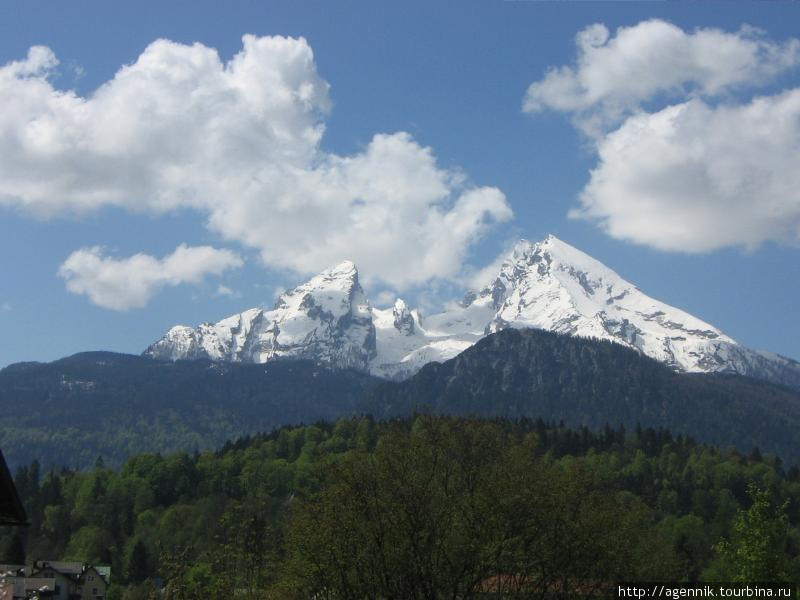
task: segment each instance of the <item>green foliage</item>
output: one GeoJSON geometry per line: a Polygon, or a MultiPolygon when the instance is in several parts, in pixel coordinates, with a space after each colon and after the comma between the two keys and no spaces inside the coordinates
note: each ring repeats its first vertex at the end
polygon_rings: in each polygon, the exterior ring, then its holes
{"type": "Polygon", "coordinates": [[[391,431],[380,438],[375,453],[356,453],[332,465],[332,483],[294,511],[288,535],[285,576],[277,585],[281,597],[388,598],[469,598],[491,586],[493,592],[505,594],[521,590],[535,595],[580,589],[585,593],[612,579],[672,576],[670,561],[662,561],[654,573],[654,561],[639,559],[659,553],[659,546],[649,546],[640,534],[647,524],[649,510],[637,498],[620,498],[592,475],[581,462],[565,465],[535,458],[528,444],[504,447],[502,429],[493,423],[438,420],[424,417],[417,420],[411,432],[391,431]]]}
{"type": "Polygon", "coordinates": [[[747,453],[755,446],[794,461],[800,460],[800,392],[733,375],[678,374],[660,363],[613,342],[577,338],[534,329],[507,329],[485,338],[446,363],[430,363],[412,378],[398,384],[386,383],[370,392],[365,403],[367,412],[386,418],[406,416],[414,411],[455,416],[519,418],[541,418],[575,427],[586,426],[598,430],[610,423],[631,429],[638,424],[655,429],[662,428],[721,446],[734,446],[747,453]]]}
{"type": "Polygon", "coordinates": [[[125,573],[127,580],[133,583],[139,583],[145,580],[153,571],[153,567],[147,547],[142,539],[136,538],[129,544],[130,548],[126,557],[126,569],[125,573]]]}
{"type": "MultiPolygon", "coordinates": [[[[120,469],[97,468],[88,471],[50,470],[43,475],[37,463],[16,469],[16,481],[32,525],[19,532],[28,558],[70,559],[111,564],[117,598],[155,598],[154,582],[164,581],[163,598],[286,598],[339,593],[339,597],[374,597],[377,589],[386,597],[442,597],[445,590],[465,599],[485,585],[560,593],[568,589],[586,591],[603,582],[640,578],[695,581],[718,574],[732,579],[741,547],[792,576],[800,553],[800,475],[770,455],[753,456],[709,447],[662,429],[609,427],[572,429],[531,419],[489,420],[425,416],[382,422],[364,416],[283,429],[231,442],[218,452],[134,455],[120,469]],[[761,539],[768,539],[769,554],[758,554],[761,539]],[[754,495],[750,483],[765,492],[754,495]],[[723,538],[730,545],[713,548],[723,538]]],[[[10,534],[0,537],[0,548],[9,548],[10,534]]]]}
{"type": "Polygon", "coordinates": [[[114,548],[114,541],[109,531],[94,525],[87,525],[76,531],[72,536],[65,552],[65,559],[75,561],[87,562],[93,564],[107,564],[111,562],[111,553],[114,548]]]}
{"type": "Polygon", "coordinates": [[[107,600],[152,600],[159,598],[159,594],[153,582],[148,580],[139,584],[131,585],[124,587],[120,585],[112,583],[107,590],[107,600]]]}
{"type": "Polygon", "coordinates": [[[331,371],[307,361],[279,361],[265,365],[195,361],[161,362],[142,357],[104,352],[82,353],[47,364],[21,363],[0,370],[0,445],[11,468],[39,459],[45,465],[66,465],[74,469],[121,465],[128,457],[138,453],[217,448],[230,439],[287,424],[337,418],[354,413],[363,392],[379,380],[354,371],[331,371]]]}
{"type": "Polygon", "coordinates": [[[711,577],[723,577],[728,581],[744,582],[765,581],[797,581],[799,573],[793,566],[787,550],[789,546],[792,532],[786,512],[788,502],[775,506],[769,491],[760,489],[754,484],[749,484],[748,495],[752,503],[748,510],[740,510],[733,527],[731,539],[722,540],[714,547],[718,554],[718,563],[708,572],[711,577]]]}
{"type": "MultiPolygon", "coordinates": [[[[394,384],[352,371],[332,371],[306,361],[276,361],[261,365],[199,361],[160,362],[137,356],[98,352],[80,354],[48,364],[22,363],[0,370],[0,446],[12,468],[39,459],[45,467],[66,465],[78,469],[120,465],[135,454],[213,449],[236,437],[287,425],[368,413],[382,419],[409,416],[416,411],[456,416],[536,418],[599,430],[607,424],[633,429],[637,425],[693,436],[707,443],[736,447],[758,459],[761,452],[777,453],[790,462],[800,459],[800,392],[737,376],[677,374],[664,365],[615,343],[571,337],[537,330],[508,329],[487,337],[449,362],[428,364],[410,380],[394,384]]],[[[273,444],[277,456],[293,463],[305,449],[305,463],[313,462],[315,453],[332,450],[314,429],[297,434],[287,430],[273,444]]],[[[348,444],[370,451],[377,441],[375,423],[367,419],[356,422],[357,434],[348,433],[348,444]]],[[[655,440],[646,440],[642,448],[646,453],[655,440]]],[[[184,489],[191,489],[192,479],[183,479],[184,489]]]]}

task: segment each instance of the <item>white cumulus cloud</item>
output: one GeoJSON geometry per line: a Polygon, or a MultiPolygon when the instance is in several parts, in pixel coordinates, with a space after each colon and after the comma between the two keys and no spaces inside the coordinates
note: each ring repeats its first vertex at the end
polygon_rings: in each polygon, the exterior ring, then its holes
{"type": "Polygon", "coordinates": [[[745,105],[710,107],[699,99],[671,106],[653,114],[644,113],[628,119],[620,128],[606,136],[598,146],[599,162],[580,198],[581,206],[573,215],[596,220],[612,236],[665,250],[699,252],[730,246],[756,247],[766,241],[800,244],[800,88],[774,96],[757,98],[745,105]]]}
{"type": "Polygon", "coordinates": [[[201,283],[207,275],[218,275],[229,269],[241,267],[243,263],[240,257],[229,250],[205,246],[191,247],[181,244],[174,252],[160,259],[146,254],[138,254],[122,259],[105,256],[101,247],[83,248],[72,253],[60,267],[59,275],[66,280],[67,289],[74,294],[86,295],[92,303],[104,308],[122,311],[146,306],[154,294],[166,286],[201,283]]]}
{"type": "Polygon", "coordinates": [[[245,36],[242,51],[225,63],[213,48],[158,40],[149,45],[137,59],[87,97],[54,88],[49,78],[58,61],[49,48],[32,47],[26,59],[0,67],[0,196],[0,202],[46,218],[62,214],[81,214],[109,205],[158,214],[185,208],[203,213],[210,229],[227,240],[257,249],[266,264],[303,273],[316,272],[346,258],[355,261],[366,280],[375,278],[399,289],[438,277],[457,277],[470,246],[493,224],[510,219],[513,213],[499,189],[470,185],[464,176],[438,167],[433,151],[417,142],[407,133],[377,134],[361,152],[346,157],[323,150],[324,116],[330,110],[329,85],[317,74],[312,50],[304,39],[245,36]]]}
{"type": "Polygon", "coordinates": [[[699,96],[715,96],[733,89],[765,83],[780,73],[800,63],[800,41],[792,39],[782,44],[769,40],[757,29],[746,27],[732,33],[712,28],[701,28],[689,33],[666,21],[656,19],[617,29],[613,37],[605,25],[595,24],[579,32],[576,37],[577,58],[574,65],[552,67],[544,78],[531,84],[524,99],[523,109],[528,112],[550,109],[574,114],[577,125],[594,136],[610,123],[618,123],[619,119],[662,93],[684,97],[688,94],[699,96]]]}
{"type": "Polygon", "coordinates": [[[613,36],[604,25],[592,25],[576,35],[577,57],[575,65],[556,67],[528,88],[523,109],[529,112],[551,109],[567,113],[595,146],[598,162],[580,196],[580,205],[569,215],[594,221],[611,236],[668,251],[703,252],[733,246],[753,249],[767,241],[792,244],[800,243],[800,89],[744,100],[743,91],[774,81],[776,76],[800,64],[800,42],[795,38],[782,43],[768,39],[763,32],[745,26],[733,34],[716,29],[698,29],[690,33],[659,19],[619,28],[613,36]]]}

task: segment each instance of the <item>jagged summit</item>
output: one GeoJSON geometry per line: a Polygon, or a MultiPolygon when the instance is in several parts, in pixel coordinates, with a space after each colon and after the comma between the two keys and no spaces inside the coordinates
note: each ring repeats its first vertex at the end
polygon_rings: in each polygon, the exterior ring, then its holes
{"type": "Polygon", "coordinates": [[[369,304],[358,279],[358,272],[353,262],[345,261],[322,272],[303,284],[282,294],[271,311],[253,308],[213,324],[207,323],[195,328],[180,326],[171,328],[164,337],[146,350],[145,355],[165,359],[200,358],[261,363],[280,358],[306,358],[342,368],[354,368],[366,371],[375,353],[375,333],[369,304]]]}
{"type": "Polygon", "coordinates": [[[415,334],[415,320],[414,316],[404,301],[398,298],[395,302],[393,309],[393,313],[394,319],[393,324],[396,329],[403,334],[408,336],[415,334]]]}
{"type": "Polygon", "coordinates": [[[551,234],[541,241],[520,240],[505,258],[495,278],[481,290],[468,292],[456,307],[424,318],[399,298],[390,309],[371,308],[359,283],[357,267],[348,260],[324,271],[298,287],[282,294],[272,311],[252,309],[214,324],[174,327],[144,353],[160,359],[202,358],[262,363],[277,358],[309,358],[337,367],[352,367],[392,379],[404,379],[429,362],[450,359],[488,334],[507,328],[538,328],[570,335],[610,340],[636,350],[683,372],[736,372],[800,388],[800,363],[743,347],[718,329],[685,312],[651,298],[602,263],[551,234]]]}
{"type": "Polygon", "coordinates": [[[679,370],[692,371],[716,370],[717,356],[721,345],[737,345],[734,341],[719,330],[685,312],[650,298],[603,264],[552,235],[538,243],[521,241],[503,264],[495,281],[477,295],[476,300],[491,297],[491,305],[497,311],[488,328],[492,332],[508,327],[533,327],[577,336],[611,340],[634,348],[679,370]]]}
{"type": "Polygon", "coordinates": [[[313,286],[322,285],[328,282],[332,282],[340,280],[358,280],[358,271],[355,263],[349,260],[345,260],[325,270],[324,270],[307,282],[307,285],[313,286]]]}

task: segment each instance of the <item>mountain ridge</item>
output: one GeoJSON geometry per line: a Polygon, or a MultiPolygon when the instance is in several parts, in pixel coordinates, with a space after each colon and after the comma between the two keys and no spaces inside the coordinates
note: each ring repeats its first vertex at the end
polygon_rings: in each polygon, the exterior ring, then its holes
{"type": "Polygon", "coordinates": [[[159,359],[202,358],[240,362],[263,362],[282,357],[307,358],[335,367],[355,368],[386,379],[400,380],[408,378],[429,362],[442,362],[459,354],[487,335],[508,328],[534,328],[581,337],[611,340],[657,360],[680,372],[729,372],[755,377],[800,389],[800,363],[791,359],[746,348],[715,327],[682,310],[653,299],[597,260],[551,235],[539,242],[521,240],[504,260],[495,279],[478,291],[468,291],[460,303],[441,313],[425,316],[399,299],[388,309],[372,308],[358,280],[357,267],[348,260],[326,270],[305,283],[281,295],[273,310],[251,309],[213,324],[207,323],[197,327],[175,326],[143,353],[159,359]]]}
{"type": "Polygon", "coordinates": [[[539,330],[509,328],[490,335],[449,361],[430,363],[404,382],[387,381],[353,369],[332,369],[307,360],[283,358],[261,364],[198,360],[161,361],[139,356],[97,352],[83,353],[48,363],[11,365],[0,371],[0,444],[10,465],[28,464],[36,457],[46,466],[90,467],[100,455],[108,465],[118,465],[130,454],[215,448],[228,440],[285,426],[368,414],[380,419],[409,415],[416,411],[495,418],[536,418],[599,429],[606,424],[665,428],[710,443],[735,446],[748,453],[754,445],[792,461],[800,460],[800,392],[738,375],[677,373],[657,361],[618,344],[539,330]]]}
{"type": "Polygon", "coordinates": [[[354,369],[329,369],[304,359],[283,359],[261,364],[197,360],[161,361],[135,355],[96,351],[79,353],[48,363],[15,363],[0,370],[0,443],[9,465],[26,464],[37,458],[46,465],[86,468],[101,455],[108,465],[119,465],[126,457],[139,452],[165,452],[212,449],[232,439],[292,423],[310,423],[354,414],[365,390],[381,381],[354,369]]]}
{"type": "Polygon", "coordinates": [[[734,446],[745,453],[756,447],[797,462],[800,425],[800,395],[796,390],[736,374],[722,373],[677,373],[658,361],[607,340],[593,340],[540,330],[508,328],[486,337],[446,363],[430,363],[406,381],[383,383],[367,392],[362,410],[385,420],[418,412],[480,418],[540,418],[572,427],[585,426],[596,431],[609,424],[613,426],[662,428],[719,446],[734,446]]]}

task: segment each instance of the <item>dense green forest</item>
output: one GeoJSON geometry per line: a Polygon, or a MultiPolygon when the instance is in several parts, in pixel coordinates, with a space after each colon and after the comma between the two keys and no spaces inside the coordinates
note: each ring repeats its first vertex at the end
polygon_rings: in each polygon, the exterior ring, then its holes
{"type": "Polygon", "coordinates": [[[90,468],[101,455],[108,466],[120,467],[128,456],[144,452],[201,451],[218,447],[226,440],[278,427],[370,413],[380,419],[403,417],[419,412],[464,416],[544,419],[573,426],[602,427],[605,423],[662,428],[716,445],[737,447],[747,453],[754,445],[788,460],[800,460],[800,392],[739,376],[678,374],[664,365],[617,344],[533,330],[506,330],[489,336],[450,361],[429,364],[406,382],[389,382],[351,370],[331,370],[307,361],[277,361],[266,364],[215,363],[207,361],[161,362],[142,357],[101,352],[83,353],[47,364],[21,363],[0,370],[0,446],[12,468],[38,459],[46,469],[51,463],[77,469],[90,468]]]}
{"type": "Polygon", "coordinates": [[[667,429],[711,444],[736,447],[746,453],[755,446],[791,461],[800,461],[800,392],[756,380],[729,374],[679,374],[658,362],[613,342],[578,338],[535,329],[507,329],[482,339],[454,358],[443,363],[429,363],[413,377],[403,382],[379,385],[367,393],[369,414],[384,418],[408,415],[415,411],[458,416],[520,418],[540,418],[573,426],[603,427],[606,423],[667,429]]]}
{"type": "Polygon", "coordinates": [[[109,466],[120,466],[128,456],[140,453],[215,449],[232,438],[285,425],[353,415],[364,392],[380,380],[351,370],[332,371],[308,361],[278,361],[267,364],[214,363],[207,361],[162,362],[136,356],[106,352],[86,352],[49,363],[19,363],[0,370],[0,447],[10,465],[28,464],[36,458],[44,465],[56,464],[78,469],[90,468],[100,455],[109,466]]]}
{"type": "Polygon", "coordinates": [[[800,580],[800,470],[766,454],[720,450],[662,430],[646,428],[569,428],[526,419],[486,420],[420,415],[399,420],[377,422],[366,416],[278,430],[229,443],[217,452],[136,455],[116,471],[99,464],[89,471],[41,470],[37,462],[16,470],[15,479],[31,519],[31,527],[2,536],[0,562],[18,562],[26,558],[71,559],[112,565],[111,600],[150,598],[156,585],[164,585],[164,599],[255,598],[530,598],[591,593],[620,580],[713,581],[800,580]]]}

